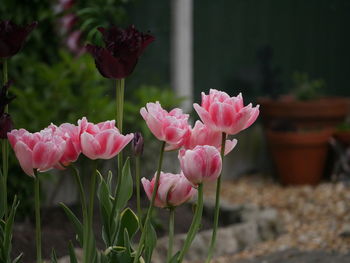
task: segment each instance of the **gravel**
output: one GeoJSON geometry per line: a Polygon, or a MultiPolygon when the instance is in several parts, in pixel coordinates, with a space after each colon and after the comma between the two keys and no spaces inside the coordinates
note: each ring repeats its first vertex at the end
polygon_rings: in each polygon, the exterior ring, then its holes
{"type": "MultiPolygon", "coordinates": [[[[238,253],[220,258],[212,261],[218,263],[233,262],[234,260],[256,258],[263,255],[278,253],[282,251],[301,251],[300,253],[308,254],[303,251],[313,251],[312,253],[321,253],[315,251],[319,251],[333,255],[341,256],[350,252],[350,187],[341,182],[337,183],[322,183],[315,187],[305,186],[284,187],[274,182],[270,179],[265,179],[260,176],[249,176],[233,181],[225,181],[222,185],[222,200],[236,204],[254,204],[260,207],[268,207],[275,208],[279,213],[281,222],[284,228],[285,232],[275,240],[268,241],[249,247],[238,253]]],[[[214,198],[215,190],[215,185],[206,188],[206,194],[207,198],[214,198]]],[[[346,262],[344,261],[321,261],[324,262],[346,262]]],[[[286,262],[284,261],[265,261],[268,262],[286,262]]],[[[320,262],[318,261],[299,261],[302,262],[320,262]]]]}

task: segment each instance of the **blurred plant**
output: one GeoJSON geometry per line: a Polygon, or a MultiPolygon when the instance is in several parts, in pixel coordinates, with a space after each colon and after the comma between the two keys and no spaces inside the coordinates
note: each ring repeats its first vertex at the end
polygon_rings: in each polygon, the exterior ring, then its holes
{"type": "Polygon", "coordinates": [[[293,73],[294,88],[292,91],[296,98],[300,100],[309,100],[317,98],[319,98],[326,85],[324,80],[322,79],[316,79],[312,80],[310,79],[308,74],[297,71],[293,73]]]}
{"type": "Polygon", "coordinates": [[[97,27],[108,27],[112,25],[118,25],[122,24],[125,20],[127,16],[125,7],[127,3],[132,2],[131,0],[81,0],[78,4],[78,10],[76,13],[81,19],[82,22],[80,26],[80,30],[86,34],[88,42],[93,42],[97,44],[102,44],[102,36],[98,32],[97,27]]]}
{"type": "Polygon", "coordinates": [[[59,52],[60,61],[52,65],[42,62],[34,62],[30,60],[24,59],[18,62],[26,71],[25,77],[22,78],[21,69],[12,74],[16,81],[12,91],[17,98],[14,102],[11,110],[17,127],[26,127],[30,130],[40,130],[45,124],[54,121],[60,123],[69,121],[73,123],[83,115],[88,116],[93,121],[97,121],[103,119],[112,119],[114,109],[113,104],[110,100],[110,92],[105,80],[100,77],[98,72],[96,72],[94,63],[86,56],[82,56],[78,58],[74,58],[66,52],[59,52]]]}

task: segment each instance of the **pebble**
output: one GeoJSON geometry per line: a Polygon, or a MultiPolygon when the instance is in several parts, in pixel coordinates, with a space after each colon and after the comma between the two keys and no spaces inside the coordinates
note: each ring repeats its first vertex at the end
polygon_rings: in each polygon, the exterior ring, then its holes
{"type": "MultiPolygon", "coordinates": [[[[234,181],[226,181],[222,185],[222,189],[221,196],[224,201],[234,204],[250,204],[265,208],[273,208],[278,211],[285,233],[274,240],[262,242],[229,257],[221,258],[216,259],[215,263],[224,262],[233,262],[236,260],[244,258],[250,258],[287,249],[298,249],[304,251],[320,250],[332,252],[346,253],[350,253],[350,187],[342,183],[323,183],[316,186],[292,186],[286,187],[274,182],[270,179],[264,179],[260,176],[246,176],[234,181]]],[[[215,187],[206,187],[205,192],[206,196],[213,198],[215,191],[215,187]]]]}

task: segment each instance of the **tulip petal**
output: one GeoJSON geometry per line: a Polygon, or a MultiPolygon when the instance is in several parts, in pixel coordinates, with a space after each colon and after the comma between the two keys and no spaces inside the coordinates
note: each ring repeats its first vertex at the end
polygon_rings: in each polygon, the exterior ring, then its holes
{"type": "Polygon", "coordinates": [[[23,170],[27,175],[35,177],[34,176],[33,163],[32,152],[27,145],[20,141],[15,145],[14,149],[17,158],[23,170]]]}

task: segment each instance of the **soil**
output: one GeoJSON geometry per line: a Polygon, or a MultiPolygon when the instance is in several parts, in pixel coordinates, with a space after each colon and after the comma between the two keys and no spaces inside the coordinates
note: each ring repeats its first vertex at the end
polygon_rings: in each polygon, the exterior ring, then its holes
{"type": "MultiPolygon", "coordinates": [[[[68,242],[69,240],[73,241],[74,245],[78,246],[77,242],[75,242],[75,230],[63,211],[61,207],[53,207],[49,208],[43,208],[41,212],[42,222],[42,252],[44,258],[49,259],[53,248],[59,258],[68,254],[68,242]]],[[[17,255],[23,251],[23,263],[30,263],[34,262],[36,257],[35,242],[35,227],[34,218],[27,218],[26,222],[16,223],[14,227],[13,240],[13,256],[17,255]]],[[[192,220],[193,210],[192,205],[187,204],[177,208],[175,216],[176,223],[175,230],[176,233],[186,233],[192,220]]],[[[155,215],[158,220],[153,222],[157,231],[158,237],[162,237],[167,233],[168,215],[167,210],[155,208],[155,215]]],[[[100,235],[101,231],[101,221],[99,216],[98,207],[95,208],[94,223],[94,232],[96,236],[97,246],[103,249],[103,242],[100,235]]],[[[211,218],[204,217],[202,223],[203,229],[209,229],[211,226],[211,218]]],[[[136,211],[136,202],[133,198],[129,203],[129,207],[136,211]]],[[[78,206],[72,206],[70,207],[78,216],[80,210],[78,206]]],[[[143,196],[142,204],[146,206],[148,205],[149,201],[143,196]]],[[[146,211],[148,207],[144,207],[146,211]]]]}

